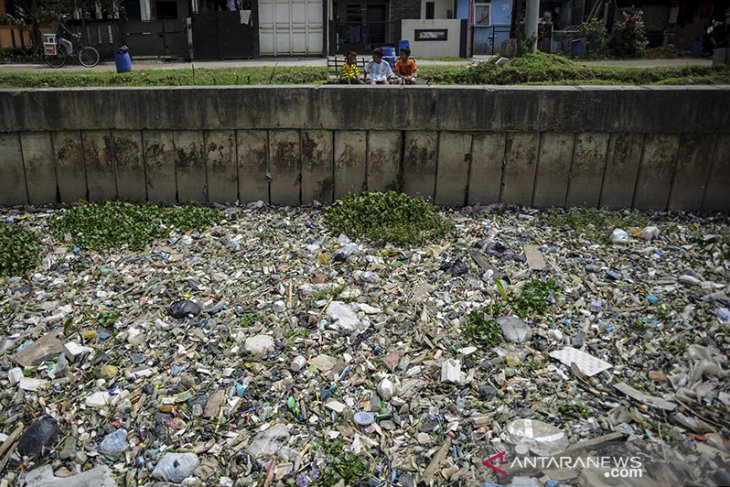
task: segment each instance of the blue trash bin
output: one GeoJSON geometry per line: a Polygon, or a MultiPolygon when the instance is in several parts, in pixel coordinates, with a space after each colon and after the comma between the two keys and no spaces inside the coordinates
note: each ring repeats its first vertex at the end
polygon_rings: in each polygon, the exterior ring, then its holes
{"type": "Polygon", "coordinates": [[[693,57],[700,57],[702,50],[702,40],[700,39],[693,39],[690,43],[690,50],[693,57]]]}
{"type": "Polygon", "coordinates": [[[130,72],[132,69],[131,59],[125,45],[124,48],[119,50],[120,51],[115,52],[114,57],[117,73],[121,73],[130,72]]]}
{"type": "Polygon", "coordinates": [[[395,47],[383,47],[382,49],[383,53],[383,57],[386,62],[388,62],[391,66],[391,68],[394,68],[396,59],[396,52],[395,47]]]}
{"type": "Polygon", "coordinates": [[[571,56],[576,57],[581,55],[585,45],[585,38],[578,38],[570,41],[570,52],[571,56]]]}

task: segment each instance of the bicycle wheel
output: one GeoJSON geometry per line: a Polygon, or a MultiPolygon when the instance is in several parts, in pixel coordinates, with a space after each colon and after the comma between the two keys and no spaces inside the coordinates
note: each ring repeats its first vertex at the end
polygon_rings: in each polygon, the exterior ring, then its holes
{"type": "Polygon", "coordinates": [[[100,56],[98,51],[95,48],[86,46],[80,49],[79,54],[79,61],[84,67],[91,68],[95,67],[98,64],[100,56]]]}
{"type": "Polygon", "coordinates": [[[59,45],[56,49],[56,55],[44,55],[45,61],[50,67],[55,68],[60,68],[65,64],[67,56],[65,47],[59,45]]]}

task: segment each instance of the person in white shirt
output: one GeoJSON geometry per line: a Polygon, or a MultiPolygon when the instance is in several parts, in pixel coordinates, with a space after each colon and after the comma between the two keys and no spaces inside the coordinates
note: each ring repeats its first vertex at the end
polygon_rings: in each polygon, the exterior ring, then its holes
{"type": "Polygon", "coordinates": [[[389,63],[383,61],[383,52],[379,47],[372,52],[372,60],[366,65],[365,70],[368,82],[373,85],[378,84],[382,84],[386,85],[390,84],[387,78],[394,76],[394,74],[389,63]]]}

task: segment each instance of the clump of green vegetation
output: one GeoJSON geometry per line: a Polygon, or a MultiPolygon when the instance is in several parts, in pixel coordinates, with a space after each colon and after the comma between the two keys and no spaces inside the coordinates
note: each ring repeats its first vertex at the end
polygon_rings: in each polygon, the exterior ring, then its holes
{"type": "Polygon", "coordinates": [[[572,401],[560,401],[558,404],[558,411],[564,416],[571,416],[579,418],[586,418],[590,415],[591,409],[582,401],[578,399],[572,401]]]}
{"type": "Polygon", "coordinates": [[[168,234],[171,229],[182,232],[194,229],[202,229],[221,221],[221,214],[213,209],[189,205],[174,207],[167,207],[151,203],[138,203],[119,201],[108,201],[97,203],[87,203],[73,206],[54,215],[49,222],[49,227],[56,238],[61,239],[70,233],[72,243],[80,248],[98,250],[113,248],[127,247],[132,250],[142,250],[150,241],[168,234]]]}
{"type": "Polygon", "coordinates": [[[594,18],[586,22],[581,23],[580,27],[581,31],[586,37],[586,41],[584,55],[586,57],[600,57],[605,56],[607,49],[607,31],[602,20],[594,18]]]}
{"type": "Polygon", "coordinates": [[[108,328],[112,328],[119,319],[121,317],[121,313],[118,311],[112,311],[110,312],[100,313],[96,320],[97,325],[101,327],[108,328]]]}
{"type": "MultiPolygon", "coordinates": [[[[709,83],[725,84],[730,80],[730,68],[726,66],[693,66],[650,68],[585,66],[564,56],[536,52],[515,58],[507,65],[498,66],[496,62],[500,56],[463,69],[460,73],[450,75],[451,82],[457,84],[490,84],[503,85],[526,84],[626,84],[630,85],[643,84],[686,84],[709,83]]],[[[437,79],[431,82],[449,82],[449,80],[437,79]]]]}
{"type": "Polygon", "coordinates": [[[343,293],[347,286],[343,284],[344,285],[340,285],[321,290],[317,294],[313,296],[312,300],[315,302],[321,300],[336,299],[343,293]]]}
{"type": "Polygon", "coordinates": [[[570,79],[590,79],[590,73],[584,71],[580,65],[562,56],[551,56],[540,53],[531,53],[514,59],[506,66],[497,65],[498,56],[486,61],[467,67],[460,75],[459,84],[494,84],[503,85],[536,82],[552,82],[570,79]]]}
{"type": "Polygon", "coordinates": [[[257,314],[252,313],[248,313],[241,316],[238,320],[238,325],[242,327],[247,328],[255,325],[259,318],[257,314]]]}
{"type": "Polygon", "coordinates": [[[499,298],[488,305],[471,311],[466,317],[465,324],[465,334],[469,339],[478,341],[484,345],[495,346],[502,340],[501,329],[495,318],[510,315],[516,315],[523,319],[535,314],[544,314],[561,290],[555,279],[535,280],[526,283],[519,294],[512,291],[507,291],[499,280],[495,279],[500,294],[499,298]]]}
{"type": "Polygon", "coordinates": [[[466,317],[464,333],[468,339],[476,341],[484,345],[495,346],[499,344],[502,340],[502,336],[500,326],[495,320],[491,318],[492,315],[486,315],[487,307],[471,310],[466,317]]]}
{"type": "Polygon", "coordinates": [[[302,327],[298,327],[296,328],[291,330],[287,332],[286,337],[287,335],[287,339],[303,338],[305,339],[309,336],[310,332],[311,331],[306,328],[302,327]]]}
{"type": "Polygon", "coordinates": [[[185,69],[163,70],[142,70],[121,74],[109,72],[76,72],[30,73],[16,72],[0,74],[0,88],[22,87],[27,88],[101,87],[127,86],[212,86],[290,84],[324,83],[327,79],[327,70],[323,67],[282,67],[262,67],[207,69],[185,69]]]}
{"type": "Polygon", "coordinates": [[[534,280],[529,282],[522,287],[520,294],[517,294],[512,291],[506,291],[499,279],[495,279],[502,300],[497,302],[492,306],[497,308],[493,310],[492,316],[508,314],[512,313],[523,319],[535,313],[543,315],[560,291],[558,283],[554,279],[538,280],[534,280]]]}
{"type": "Polygon", "coordinates": [[[645,215],[633,212],[628,214],[616,211],[600,210],[592,208],[558,210],[550,214],[547,219],[549,225],[560,228],[568,227],[577,233],[583,235],[592,242],[599,243],[607,243],[609,235],[615,228],[644,227],[649,224],[649,218],[645,215]]]}
{"type": "Polygon", "coordinates": [[[40,260],[41,245],[37,234],[31,231],[23,229],[20,224],[13,222],[8,223],[0,223],[0,277],[7,276],[18,276],[22,275],[36,267],[40,260]]]}
{"type": "Polygon", "coordinates": [[[640,334],[644,333],[646,331],[646,327],[645,324],[640,321],[635,321],[630,325],[630,329],[635,332],[635,333],[640,334]]]}
{"type": "Polygon", "coordinates": [[[367,476],[369,467],[369,460],[363,455],[359,455],[345,451],[346,443],[340,439],[328,439],[318,446],[326,457],[327,463],[320,468],[320,475],[316,482],[311,485],[326,487],[333,486],[342,480],[344,480],[345,485],[356,485],[367,476]]]}
{"type": "Polygon", "coordinates": [[[523,286],[519,296],[512,296],[509,303],[517,315],[523,318],[535,313],[542,314],[547,310],[551,303],[550,299],[559,292],[559,288],[555,279],[548,279],[544,281],[534,280],[529,282],[523,286]]]}
{"type": "Polygon", "coordinates": [[[545,362],[540,358],[530,354],[524,364],[531,370],[536,371],[541,369],[546,366],[545,362]]]}
{"type": "Polygon", "coordinates": [[[403,193],[389,192],[365,192],[361,193],[351,193],[328,208],[325,217],[326,222],[335,232],[342,232],[352,239],[363,238],[381,244],[385,243],[400,244],[418,244],[441,239],[448,233],[452,226],[451,222],[439,214],[421,197],[411,197],[403,193]]]}

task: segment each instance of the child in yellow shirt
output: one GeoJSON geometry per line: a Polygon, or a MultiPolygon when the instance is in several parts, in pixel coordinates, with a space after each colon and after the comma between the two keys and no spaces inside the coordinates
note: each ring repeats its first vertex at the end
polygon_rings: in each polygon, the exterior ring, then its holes
{"type": "Polygon", "coordinates": [[[345,64],[342,66],[340,74],[340,84],[361,84],[361,80],[359,78],[360,73],[357,64],[357,52],[351,51],[346,54],[345,64]]]}

